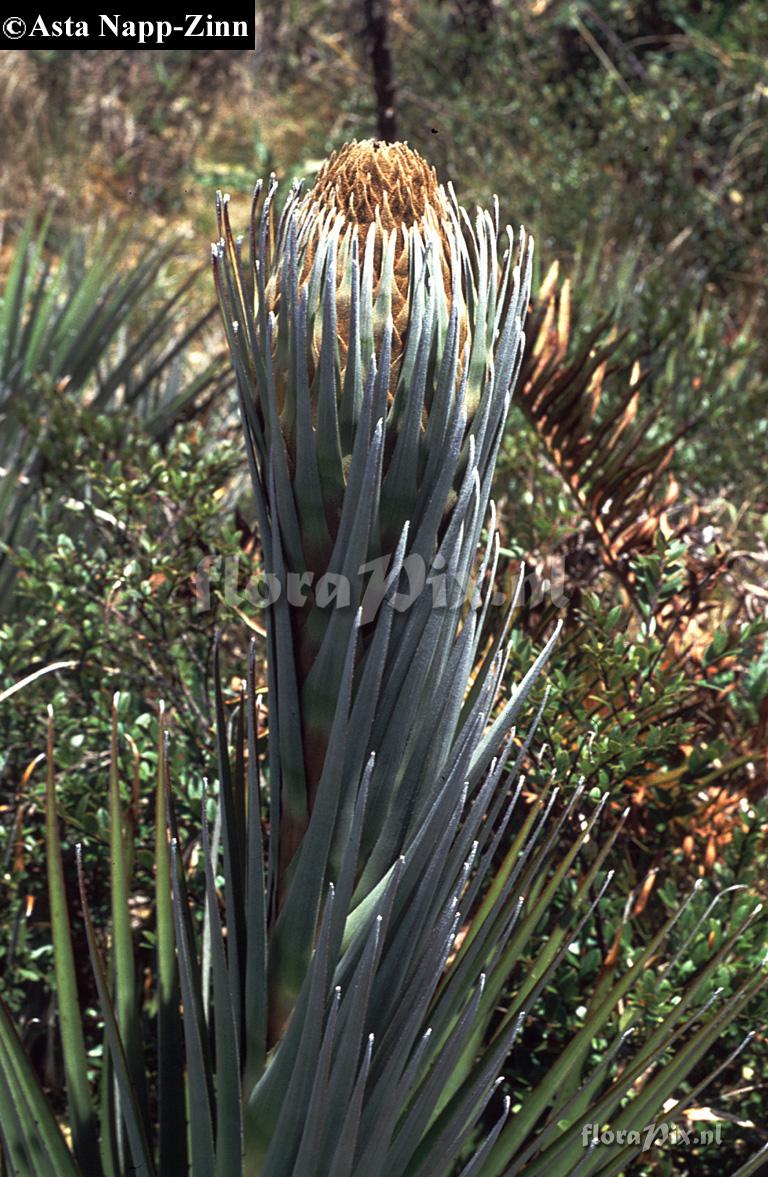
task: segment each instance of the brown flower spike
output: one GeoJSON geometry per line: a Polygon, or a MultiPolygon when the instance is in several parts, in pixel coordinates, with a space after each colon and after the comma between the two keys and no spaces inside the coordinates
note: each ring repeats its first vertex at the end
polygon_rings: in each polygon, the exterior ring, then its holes
{"type": "MultiPolygon", "coordinates": [[[[451,246],[456,234],[448,195],[438,181],[435,169],[405,143],[388,144],[377,140],[347,143],[325,161],[312,188],[304,197],[296,220],[307,231],[302,250],[301,281],[305,286],[310,280],[317,253],[330,229],[339,234],[336,261],[339,364],[342,377],[346,371],[351,307],[349,259],[354,239],[361,258],[370,250],[373,300],[377,305],[381,294],[381,309],[392,317],[392,334],[389,388],[391,402],[405,349],[410,311],[409,286],[413,271],[413,237],[430,242],[440,268],[446,313],[450,313],[454,295],[451,271],[451,246]]],[[[271,310],[278,309],[281,275],[277,273],[270,284],[268,294],[271,310]]],[[[459,327],[461,352],[469,336],[466,308],[462,302],[459,327]]],[[[317,321],[312,339],[312,360],[317,364],[321,343],[321,325],[317,321]]],[[[374,336],[377,353],[382,344],[385,314],[380,313],[374,336]]]]}

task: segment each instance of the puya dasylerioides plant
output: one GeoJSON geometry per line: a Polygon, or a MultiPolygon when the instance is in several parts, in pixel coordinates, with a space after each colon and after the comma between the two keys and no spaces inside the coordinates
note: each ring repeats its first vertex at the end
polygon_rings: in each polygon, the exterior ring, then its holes
{"type": "Polygon", "coordinates": [[[520,739],[513,727],[555,637],[517,685],[505,687],[506,620],[494,624],[491,589],[498,546],[489,502],[495,459],[521,355],[531,253],[524,234],[498,257],[498,212],[470,217],[418,156],[404,145],[350,144],[329,160],[309,194],[294,186],[278,217],[274,181],[256,192],[248,247],[231,233],[227,200],[220,201],[214,270],[235,369],[261,539],[268,685],[267,716],[257,707],[257,654],[252,645],[242,703],[230,722],[217,674],[219,767],[213,830],[204,802],[202,830],[205,912],[201,937],[190,904],[167,770],[163,715],[160,719],[156,805],[156,966],[143,986],[132,956],[129,893],[133,848],[119,793],[119,723],[115,710],[110,788],[112,915],[111,961],[104,962],[89,910],[85,872],[79,888],[105,1029],[100,1101],[92,1099],[81,1033],[55,805],[52,734],[49,738],[48,836],[51,907],[72,1146],[66,1144],[5,1010],[0,1004],[0,1130],[9,1164],[22,1176],[138,1173],[203,1177],[486,1177],[621,1174],[643,1146],[642,1134],[611,1150],[585,1146],[585,1128],[643,1129],[662,1107],[673,1122],[706,1082],[705,1054],[763,981],[749,975],[724,1003],[716,982],[751,910],[692,971],[662,953],[679,911],[628,962],[615,952],[548,1072],[519,1089],[504,1090],[503,1065],[523,1027],[535,1027],[539,998],[588,924],[611,881],[607,863],[621,823],[598,845],[593,833],[605,800],[588,806],[581,786],[559,801],[555,783],[528,805],[519,771],[537,723],[520,739]],[[632,997],[642,981],[644,996],[676,986],[678,999],[649,1025],[632,997]],[[152,982],[154,1008],[138,1009],[152,982]],[[639,1042],[628,1057],[625,1042],[634,1028],[639,1042]],[[266,718],[268,753],[259,759],[266,718]]]}
{"type": "Polygon", "coordinates": [[[308,197],[295,186],[276,225],[273,181],[253,213],[251,273],[244,274],[223,201],[215,271],[236,368],[270,597],[277,596],[267,613],[270,684],[271,846],[270,913],[275,925],[270,961],[271,1036],[277,1035],[302,983],[325,885],[338,874],[352,819],[355,790],[372,752],[369,796],[355,878],[355,905],[375,890],[417,831],[451,771],[458,766],[475,789],[513,718],[522,694],[492,737],[481,735],[502,667],[495,647],[466,697],[482,634],[477,608],[465,609],[465,597],[488,507],[494,463],[522,350],[521,318],[527,303],[531,254],[524,237],[497,263],[497,225],[485,212],[472,224],[421,158],[404,146],[354,144],[329,161],[308,197]]]}

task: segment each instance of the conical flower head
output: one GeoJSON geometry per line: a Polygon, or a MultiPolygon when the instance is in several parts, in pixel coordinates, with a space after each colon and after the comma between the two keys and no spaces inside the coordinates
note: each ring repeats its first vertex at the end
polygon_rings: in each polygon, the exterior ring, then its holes
{"type": "MultiPolygon", "coordinates": [[[[391,144],[371,140],[348,144],[326,161],[304,203],[301,215],[313,221],[304,262],[306,278],[326,221],[339,225],[341,264],[336,260],[340,286],[337,292],[337,323],[341,369],[345,369],[350,327],[351,289],[342,279],[350,260],[352,242],[371,271],[373,306],[387,307],[392,321],[391,385],[395,383],[404,349],[409,319],[410,241],[414,233],[434,250],[434,260],[439,265],[443,299],[450,308],[452,289],[450,269],[451,247],[449,206],[446,192],[438,183],[436,173],[419,154],[403,143],[391,144]]],[[[460,319],[462,346],[467,334],[466,308],[462,305],[460,319]]],[[[375,342],[381,345],[382,326],[375,342]]]]}
{"type": "Polygon", "coordinates": [[[430,208],[444,207],[445,199],[434,168],[405,143],[388,143],[376,140],[348,143],[329,157],[322,166],[310,195],[315,202],[342,213],[349,222],[366,227],[379,219],[384,229],[390,230],[412,225],[428,216],[430,208]]]}

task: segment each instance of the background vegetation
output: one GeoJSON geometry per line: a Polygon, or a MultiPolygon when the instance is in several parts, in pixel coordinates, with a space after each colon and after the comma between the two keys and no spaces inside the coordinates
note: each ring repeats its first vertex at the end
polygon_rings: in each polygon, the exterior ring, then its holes
{"type": "MultiPolygon", "coordinates": [[[[552,778],[611,793],[602,834],[631,806],[614,858],[618,880],[542,1000],[551,1034],[521,1040],[505,1073],[514,1100],[546,1070],[601,972],[632,955],[695,878],[704,878],[704,900],[731,883],[764,890],[768,653],[766,649],[766,276],[768,265],[768,12],[759,0],[492,3],[482,0],[392,4],[387,13],[391,112],[384,111],[370,56],[370,5],[272,5],[261,21],[261,52],[7,52],[0,84],[6,146],[0,168],[4,222],[0,324],[0,590],[0,772],[3,996],[22,1022],[33,1058],[54,1094],[63,1084],[52,1033],[51,956],[42,852],[46,704],[56,709],[58,767],[67,816],[65,866],[73,875],[72,845],[84,836],[94,909],[107,871],[105,802],[111,695],[117,689],[134,821],[148,815],[155,762],[155,704],[164,697],[172,714],[172,769],[190,860],[198,852],[196,806],[214,755],[209,693],[211,645],[221,624],[234,699],[249,627],[214,588],[210,609],[199,611],[193,575],[201,560],[239,554],[244,573],[253,557],[252,521],[236,415],[205,263],[215,188],[226,187],[244,214],[255,175],[309,176],[332,147],[374,134],[384,115],[455,184],[465,204],[499,195],[504,218],[525,223],[536,235],[538,276],[525,367],[496,486],[508,584],[524,557],[530,570],[510,673],[525,666],[556,615],[566,619],[566,634],[552,665],[543,740],[529,756],[527,787],[534,794],[552,778]]],[[[756,1039],[700,1099],[699,1116],[720,1118],[733,1167],[764,1141],[766,1039],[759,1009],[716,1048],[723,1062],[748,1028],[756,1039]]],[[[642,1173],[723,1173],[720,1149],[666,1150],[643,1159],[642,1173]]],[[[736,912],[723,904],[708,933],[716,944],[736,912]]],[[[763,952],[758,932],[743,968],[757,968],[763,952]]],[[[152,854],[149,840],[136,865],[149,882],[152,854]]],[[[663,1006],[672,994],[633,996],[663,1006]]]]}

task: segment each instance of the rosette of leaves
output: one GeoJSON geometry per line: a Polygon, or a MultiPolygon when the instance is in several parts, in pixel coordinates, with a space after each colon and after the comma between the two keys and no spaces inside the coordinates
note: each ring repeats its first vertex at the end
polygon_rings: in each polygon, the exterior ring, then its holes
{"type": "Polygon", "coordinates": [[[197,314],[192,295],[201,273],[194,270],[170,295],[164,292],[167,267],[177,247],[175,240],[140,248],[124,234],[91,240],[73,232],[59,257],[53,251],[48,216],[36,234],[34,216],[30,216],[14,241],[9,269],[0,286],[0,615],[6,616],[13,602],[15,547],[33,548],[37,540],[35,517],[46,475],[46,450],[56,430],[51,420],[69,397],[89,406],[91,413],[116,414],[126,407],[142,419],[146,434],[165,444],[176,423],[211,401],[223,388],[222,355],[215,355],[201,372],[189,373],[185,353],[215,313],[215,306],[197,314]],[[130,253],[138,254],[133,262],[125,260],[130,253]]]}
{"type": "Polygon", "coordinates": [[[220,202],[221,240],[214,250],[214,269],[237,375],[266,573],[273,577],[267,619],[272,778],[270,911],[276,922],[272,975],[275,1008],[292,1003],[303,974],[323,885],[335,876],[348,838],[355,786],[372,751],[376,756],[361,846],[365,867],[355,885],[361,901],[382,879],[419,828],[460,748],[474,788],[499,744],[479,734],[502,669],[494,646],[466,698],[481,643],[480,610],[466,605],[481,532],[486,523],[493,468],[522,352],[522,327],[530,280],[531,244],[507,230],[504,257],[498,259],[498,210],[470,217],[422,159],[405,145],[350,144],[329,160],[307,196],[295,185],[278,219],[275,214],[275,182],[256,188],[247,265],[230,227],[227,200],[220,202]],[[332,801],[320,809],[325,830],[319,858],[309,859],[316,805],[332,789],[332,801]],[[330,740],[343,697],[349,735],[330,740]]]}

